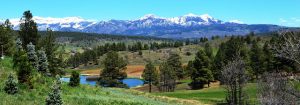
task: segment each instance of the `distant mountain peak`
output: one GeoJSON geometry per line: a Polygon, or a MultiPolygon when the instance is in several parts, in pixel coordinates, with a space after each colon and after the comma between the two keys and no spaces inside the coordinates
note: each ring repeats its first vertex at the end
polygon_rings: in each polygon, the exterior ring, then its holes
{"type": "MultiPolygon", "coordinates": [[[[44,17],[35,16],[33,19],[38,25],[38,29],[43,31],[49,28],[55,31],[65,31],[95,33],[113,34],[128,35],[142,35],[163,37],[172,38],[188,38],[209,37],[213,35],[244,35],[248,33],[253,31],[257,33],[264,32],[270,32],[275,31],[282,27],[274,25],[251,25],[245,24],[239,20],[233,20],[224,22],[213,17],[208,14],[198,15],[190,13],[185,15],[176,17],[161,17],[153,14],[149,14],[145,15],[140,18],[131,20],[114,20],[102,21],[90,20],[84,19],[80,17],[66,17],[62,18],[44,17]]],[[[20,22],[20,18],[10,19],[10,20],[13,25],[15,30],[18,30],[20,22]]],[[[0,24],[2,22],[5,20],[0,20],[0,24]]]]}

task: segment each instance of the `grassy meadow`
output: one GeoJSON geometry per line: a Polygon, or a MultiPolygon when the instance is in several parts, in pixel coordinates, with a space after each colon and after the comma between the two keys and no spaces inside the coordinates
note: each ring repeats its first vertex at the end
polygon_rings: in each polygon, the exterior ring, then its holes
{"type": "MultiPolygon", "coordinates": [[[[188,105],[186,104],[193,105],[198,105],[200,102],[193,100],[180,99],[176,98],[172,98],[161,96],[157,96],[142,92],[134,90],[130,90],[115,88],[107,88],[95,87],[86,85],[82,85],[78,87],[69,87],[66,83],[61,84],[62,89],[61,93],[63,101],[65,105],[144,105],[142,104],[151,105],[188,105]]],[[[19,91],[16,95],[9,95],[5,93],[3,89],[5,81],[10,73],[16,73],[12,68],[12,59],[7,58],[1,61],[0,76],[0,104],[3,105],[41,105],[45,104],[45,100],[53,84],[54,79],[50,78],[46,78],[41,80],[37,76],[36,80],[40,82],[39,84],[34,84],[34,89],[29,89],[25,87],[27,86],[18,85],[19,91]]]]}

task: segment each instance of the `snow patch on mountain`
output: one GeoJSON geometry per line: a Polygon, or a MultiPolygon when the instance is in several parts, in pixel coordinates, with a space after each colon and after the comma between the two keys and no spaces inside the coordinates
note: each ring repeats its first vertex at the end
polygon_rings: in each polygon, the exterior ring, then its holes
{"type": "MultiPolygon", "coordinates": [[[[67,17],[61,18],[45,17],[35,16],[32,18],[38,25],[39,30],[47,30],[45,29],[50,28],[56,31],[62,30],[60,29],[63,28],[72,28],[76,29],[81,30],[87,27],[97,23],[97,21],[95,20],[87,20],[80,17],[67,17]]],[[[14,29],[18,29],[19,27],[20,22],[21,24],[21,19],[17,18],[12,18],[14,19],[10,19],[11,24],[14,26],[14,29]]]]}
{"type": "MultiPolygon", "coordinates": [[[[102,21],[90,20],[84,19],[80,17],[67,17],[63,18],[43,17],[36,16],[32,18],[37,24],[39,30],[46,30],[48,27],[55,31],[69,31],[76,32],[99,33],[109,34],[130,35],[141,35],[162,37],[173,38],[190,38],[209,37],[213,35],[243,35],[253,31],[257,33],[264,32],[270,32],[275,31],[282,27],[275,25],[249,25],[239,20],[235,20],[225,21],[219,20],[207,14],[199,15],[193,14],[191,13],[186,15],[175,17],[160,17],[156,15],[152,14],[148,14],[137,19],[129,20],[114,20],[102,21]]],[[[19,17],[14,19],[10,19],[10,22],[14,25],[14,29],[18,30],[20,22],[19,17]]],[[[6,20],[0,20],[0,21],[4,22],[6,20]]]]}

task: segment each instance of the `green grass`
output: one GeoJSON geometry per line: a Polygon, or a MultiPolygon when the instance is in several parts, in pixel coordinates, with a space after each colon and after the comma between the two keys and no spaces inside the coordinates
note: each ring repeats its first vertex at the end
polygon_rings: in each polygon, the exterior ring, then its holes
{"type": "MultiPolygon", "coordinates": [[[[166,105],[173,104],[171,105],[182,104],[191,104],[191,102],[180,99],[164,98],[146,93],[140,92],[133,90],[122,89],[116,88],[109,88],[95,87],[86,85],[82,85],[78,87],[70,87],[66,84],[68,83],[64,83],[60,86],[62,86],[62,97],[64,105],[144,105],[142,104],[151,105],[166,105]]],[[[12,69],[12,60],[8,58],[0,62],[0,105],[41,105],[45,104],[45,99],[47,98],[48,94],[51,90],[50,88],[53,84],[54,79],[49,77],[35,76],[39,82],[35,82],[34,89],[29,89],[22,85],[18,84],[19,92],[14,95],[9,95],[5,93],[3,89],[5,81],[9,74],[10,73],[15,73],[15,70],[12,69]]]]}
{"type": "MultiPolygon", "coordinates": [[[[206,104],[215,104],[224,102],[226,95],[226,91],[224,88],[220,87],[210,87],[212,88],[207,88],[199,90],[177,90],[174,92],[157,93],[153,93],[156,95],[161,96],[175,97],[177,98],[188,99],[197,100],[206,104]]],[[[256,89],[256,84],[252,83],[248,83],[245,89],[245,90],[249,97],[250,97],[250,101],[253,105],[254,104],[257,102],[256,97],[257,90],[256,89]]]]}

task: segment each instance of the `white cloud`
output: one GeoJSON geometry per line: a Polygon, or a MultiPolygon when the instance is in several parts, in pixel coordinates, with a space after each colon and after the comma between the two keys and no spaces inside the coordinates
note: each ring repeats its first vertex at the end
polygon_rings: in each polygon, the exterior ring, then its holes
{"type": "Polygon", "coordinates": [[[233,20],[228,21],[232,23],[244,24],[245,23],[239,20],[235,20],[237,19],[233,20]]]}
{"type": "Polygon", "coordinates": [[[281,18],[279,19],[281,23],[286,23],[288,21],[282,18],[281,18]]]}
{"type": "Polygon", "coordinates": [[[279,19],[280,25],[294,27],[300,27],[300,18],[292,17],[293,18],[284,19],[286,18],[281,18],[279,19]]]}
{"type": "Polygon", "coordinates": [[[300,22],[300,18],[291,18],[291,20],[298,22],[300,22]]]}

